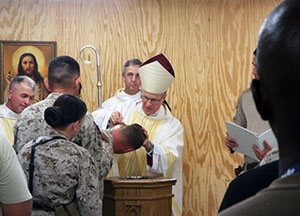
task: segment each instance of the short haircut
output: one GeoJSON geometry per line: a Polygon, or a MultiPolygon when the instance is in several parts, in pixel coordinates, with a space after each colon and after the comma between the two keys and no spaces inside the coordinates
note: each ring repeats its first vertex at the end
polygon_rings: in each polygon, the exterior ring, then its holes
{"type": "Polygon", "coordinates": [[[137,124],[131,124],[133,125],[129,125],[123,128],[122,127],[121,133],[124,138],[126,141],[128,147],[132,147],[135,149],[137,149],[142,146],[146,137],[142,128],[141,125],[137,124]]]}
{"type": "Polygon", "coordinates": [[[135,65],[139,65],[139,66],[143,63],[138,59],[131,59],[127,61],[123,66],[122,75],[125,75],[126,71],[126,68],[129,66],[135,65]]]}
{"type": "Polygon", "coordinates": [[[45,110],[44,115],[45,120],[50,126],[54,128],[63,129],[67,127],[70,123],[75,122],[83,118],[85,115],[87,111],[86,105],[79,97],[72,95],[68,94],[64,94],[64,95],[59,96],[54,103],[52,107],[49,107],[45,110]]]}
{"type": "Polygon", "coordinates": [[[33,90],[31,91],[35,91],[35,83],[32,79],[27,76],[16,76],[16,78],[15,76],[11,82],[10,81],[9,87],[10,91],[16,84],[19,84],[23,82],[26,82],[28,86],[33,90]]]}
{"type": "Polygon", "coordinates": [[[69,56],[58,56],[51,61],[48,68],[48,81],[50,88],[52,88],[56,85],[62,86],[66,88],[68,88],[73,84],[74,78],[79,77],[80,75],[80,67],[77,61],[71,57],[69,56]]]}

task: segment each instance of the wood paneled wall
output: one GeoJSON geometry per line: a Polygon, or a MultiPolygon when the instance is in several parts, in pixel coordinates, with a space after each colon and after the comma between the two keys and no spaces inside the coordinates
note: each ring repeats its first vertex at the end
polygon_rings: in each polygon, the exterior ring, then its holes
{"type": "MultiPolygon", "coordinates": [[[[167,99],[173,110],[173,114],[181,121],[185,129],[185,146],[183,154],[184,183],[183,204],[184,215],[193,216],[215,214],[228,184],[233,177],[233,168],[243,161],[240,155],[230,155],[224,144],[226,129],[223,121],[232,119],[239,94],[244,88],[248,87],[251,77],[251,64],[252,52],[255,47],[260,26],[269,12],[282,1],[278,0],[141,0],[0,0],[0,40],[18,40],[57,41],[57,54],[74,56],[79,62],[78,52],[82,46],[88,44],[94,45],[99,50],[103,85],[102,89],[103,99],[109,98],[116,90],[122,86],[121,73],[123,63],[130,58],[139,58],[143,61],[152,56],[162,52],[169,58],[175,70],[176,78],[169,91],[167,99]]],[[[83,97],[90,111],[97,109],[96,64],[86,65],[80,62],[82,71],[83,97]]],[[[84,53],[85,57],[94,60],[94,52],[90,50],[84,53]]]]}

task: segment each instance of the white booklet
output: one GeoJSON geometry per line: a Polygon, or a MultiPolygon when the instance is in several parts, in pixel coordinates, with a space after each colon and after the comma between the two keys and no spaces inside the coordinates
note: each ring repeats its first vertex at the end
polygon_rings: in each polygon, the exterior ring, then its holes
{"type": "Polygon", "coordinates": [[[260,160],[258,159],[253,151],[252,146],[254,144],[259,148],[262,150],[265,148],[263,143],[265,139],[272,148],[277,147],[278,147],[278,145],[277,140],[271,128],[259,135],[251,131],[236,124],[231,122],[225,121],[226,126],[229,136],[235,139],[238,146],[232,149],[235,151],[239,152],[252,158],[258,161],[259,162],[260,160]]]}

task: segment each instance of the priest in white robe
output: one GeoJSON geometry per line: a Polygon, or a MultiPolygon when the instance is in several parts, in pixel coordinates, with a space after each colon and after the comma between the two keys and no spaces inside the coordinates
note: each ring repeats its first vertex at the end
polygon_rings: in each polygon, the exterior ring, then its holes
{"type": "MultiPolygon", "coordinates": [[[[165,56],[160,54],[149,59],[140,66],[139,71],[142,83],[142,90],[141,99],[136,102],[126,102],[116,107],[117,112],[113,112],[109,120],[112,125],[114,125],[122,122],[128,125],[135,123],[142,125],[147,132],[149,142],[145,143],[144,147],[132,152],[120,155],[115,155],[112,169],[109,176],[157,176],[162,175],[166,177],[177,179],[176,185],[172,188],[175,196],[172,201],[172,211],[174,216],[182,215],[182,152],[184,144],[183,128],[179,120],[173,117],[169,109],[164,103],[167,94],[167,90],[175,78],[174,70],[165,56]]],[[[94,114],[95,122],[102,121],[103,117],[97,117],[97,110],[94,114]]]]}
{"type": "Polygon", "coordinates": [[[30,78],[26,76],[16,76],[10,83],[7,93],[7,102],[1,105],[0,106],[0,130],[6,137],[13,146],[14,141],[13,128],[14,124],[22,111],[27,107],[32,104],[34,99],[35,85],[34,81],[30,78]]]}
{"type": "Polygon", "coordinates": [[[107,109],[111,109],[111,110],[115,109],[118,104],[123,103],[127,101],[136,101],[140,99],[141,97],[141,93],[140,88],[141,82],[138,70],[139,66],[143,63],[138,59],[130,59],[124,64],[122,74],[122,79],[124,83],[125,87],[125,88],[118,89],[115,95],[107,100],[102,104],[102,108],[107,109]]]}

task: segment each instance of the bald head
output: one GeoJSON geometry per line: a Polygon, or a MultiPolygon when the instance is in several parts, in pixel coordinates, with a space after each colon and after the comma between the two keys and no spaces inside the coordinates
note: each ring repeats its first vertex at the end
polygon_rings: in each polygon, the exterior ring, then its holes
{"type": "Polygon", "coordinates": [[[257,69],[261,82],[262,88],[267,96],[268,98],[272,115],[277,112],[289,111],[289,113],[293,112],[293,115],[296,115],[298,120],[300,120],[300,99],[300,24],[300,1],[294,0],[287,0],[280,4],[266,19],[261,29],[258,42],[257,65],[257,69]]]}
{"type": "Polygon", "coordinates": [[[263,119],[268,120],[278,140],[280,152],[280,171],[281,173],[293,164],[300,162],[300,147],[299,143],[300,135],[300,128],[299,124],[300,120],[300,12],[300,1],[296,0],[286,0],[281,3],[265,20],[260,31],[257,49],[257,71],[261,80],[254,80],[252,84],[252,89],[257,108],[263,119]]]}

